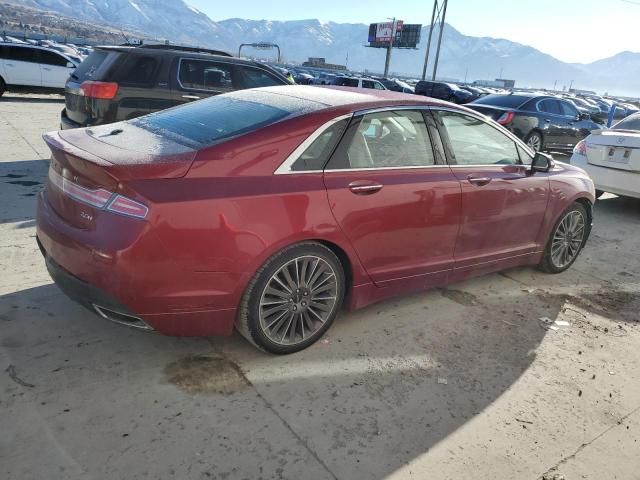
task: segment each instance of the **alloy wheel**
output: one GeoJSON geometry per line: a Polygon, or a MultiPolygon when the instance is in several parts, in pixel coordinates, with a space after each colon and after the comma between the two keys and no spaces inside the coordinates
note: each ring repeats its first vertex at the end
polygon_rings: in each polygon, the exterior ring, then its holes
{"type": "Polygon", "coordinates": [[[540,151],[541,147],[541,138],[537,135],[534,134],[529,137],[527,141],[527,145],[533,150],[536,152],[540,151]]]}
{"type": "Polygon", "coordinates": [[[319,331],[331,316],[336,307],[338,294],[338,278],[332,266],[325,260],[316,256],[300,256],[285,264],[272,275],[262,293],[259,306],[259,322],[262,332],[273,342],[280,345],[295,345],[307,340],[319,331]]]}
{"type": "Polygon", "coordinates": [[[551,260],[556,268],[563,268],[573,262],[579,252],[584,240],[586,223],[583,214],[579,211],[573,210],[566,215],[558,225],[552,239],[551,252],[551,260]]]}

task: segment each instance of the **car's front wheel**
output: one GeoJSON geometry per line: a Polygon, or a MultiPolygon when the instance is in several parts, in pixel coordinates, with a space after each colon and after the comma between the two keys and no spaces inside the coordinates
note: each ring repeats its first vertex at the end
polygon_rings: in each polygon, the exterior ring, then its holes
{"type": "Polygon", "coordinates": [[[560,216],[552,231],[545,250],[544,256],[539,266],[544,271],[550,273],[559,273],[564,271],[570,267],[575,261],[584,244],[588,234],[589,224],[587,212],[584,206],[580,203],[576,202],[560,216]]]}
{"type": "Polygon", "coordinates": [[[5,93],[6,89],[6,84],[2,78],[0,76],[0,97],[5,93]]]}
{"type": "Polygon", "coordinates": [[[259,348],[272,353],[285,354],[296,352],[305,348],[317,341],[332,324],[341,306],[344,297],[345,285],[344,270],[339,259],[330,249],[321,244],[313,242],[304,242],[287,248],[269,258],[252,279],[242,299],[236,324],[238,331],[248,340],[259,348]]]}

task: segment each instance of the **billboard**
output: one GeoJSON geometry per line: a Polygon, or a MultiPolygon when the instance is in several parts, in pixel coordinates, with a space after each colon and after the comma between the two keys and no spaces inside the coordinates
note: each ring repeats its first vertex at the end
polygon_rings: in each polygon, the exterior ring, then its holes
{"type": "MultiPolygon", "coordinates": [[[[396,21],[396,28],[395,37],[393,40],[393,47],[402,48],[415,48],[420,40],[422,25],[418,24],[406,24],[402,21],[396,21]]],[[[385,48],[390,45],[393,31],[393,22],[387,22],[381,23],[370,24],[369,31],[368,42],[370,47],[385,48]]]]}

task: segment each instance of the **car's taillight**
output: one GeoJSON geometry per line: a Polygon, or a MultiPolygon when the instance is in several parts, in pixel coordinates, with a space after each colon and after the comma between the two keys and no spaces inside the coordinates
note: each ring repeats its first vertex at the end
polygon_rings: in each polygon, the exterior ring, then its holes
{"type": "Polygon", "coordinates": [[[95,189],[90,189],[81,186],[50,168],[49,171],[49,177],[50,183],[54,185],[66,195],[78,201],[92,206],[98,209],[103,209],[115,213],[136,218],[142,219],[146,218],[149,210],[147,206],[122,195],[101,188],[95,189]]]}
{"type": "Polygon", "coordinates": [[[143,204],[128,198],[119,194],[118,193],[108,205],[106,209],[113,212],[124,215],[144,219],[148,212],[148,207],[143,204]]]}
{"type": "Polygon", "coordinates": [[[99,99],[112,99],[116,96],[118,89],[118,83],[113,82],[89,81],[85,81],[79,86],[83,96],[99,99]]]}
{"type": "Polygon", "coordinates": [[[104,208],[111,199],[114,193],[104,189],[89,189],[81,186],[64,177],[51,168],[49,170],[49,181],[68,196],[74,199],[98,208],[104,208]]]}
{"type": "Polygon", "coordinates": [[[506,125],[510,123],[513,119],[515,115],[515,113],[511,111],[510,111],[503,113],[497,120],[498,123],[502,125],[506,125]]]}
{"type": "Polygon", "coordinates": [[[586,143],[586,139],[583,139],[577,143],[573,150],[573,153],[581,155],[586,156],[587,152],[586,143]]]}

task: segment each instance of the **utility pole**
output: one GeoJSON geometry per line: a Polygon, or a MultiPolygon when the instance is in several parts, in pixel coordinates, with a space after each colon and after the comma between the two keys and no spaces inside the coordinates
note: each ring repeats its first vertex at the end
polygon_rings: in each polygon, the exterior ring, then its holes
{"type": "Polygon", "coordinates": [[[437,0],[434,5],[431,22],[429,26],[429,35],[426,52],[425,54],[425,58],[422,76],[422,80],[425,80],[429,57],[431,44],[433,29],[436,12],[437,0]]]}
{"type": "Polygon", "coordinates": [[[443,0],[443,10],[441,18],[439,36],[438,43],[436,51],[436,55],[433,72],[432,80],[435,81],[436,77],[439,59],[442,37],[444,29],[445,23],[446,13],[448,2],[448,0],[443,0]]]}
{"type": "Polygon", "coordinates": [[[397,18],[393,17],[392,29],[391,33],[391,37],[389,45],[387,48],[385,63],[384,76],[386,79],[388,76],[392,49],[393,47],[393,42],[395,37],[396,31],[396,19],[397,18]]]}
{"type": "Polygon", "coordinates": [[[573,83],[574,80],[571,80],[569,87],[569,92],[571,91],[573,83]]]}
{"type": "Polygon", "coordinates": [[[422,79],[424,80],[426,76],[426,72],[428,64],[432,38],[433,29],[436,24],[438,24],[440,30],[438,40],[432,78],[434,80],[436,79],[440,50],[445,22],[448,0],[434,0],[434,4],[428,42],[425,57],[425,63],[424,63],[422,79]]]}

